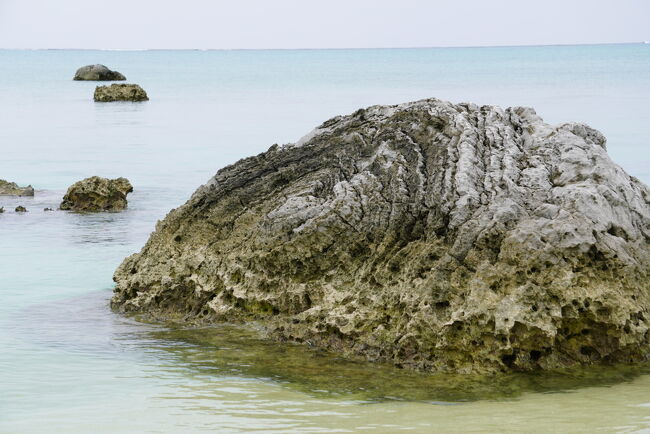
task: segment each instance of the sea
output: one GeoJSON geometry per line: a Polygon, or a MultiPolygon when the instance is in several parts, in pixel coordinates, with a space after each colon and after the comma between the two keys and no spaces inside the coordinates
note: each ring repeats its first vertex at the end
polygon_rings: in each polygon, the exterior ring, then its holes
{"type": "Polygon", "coordinates": [[[650,44],[461,48],[299,50],[151,50],[129,51],[85,50],[0,50],[0,178],[35,187],[35,197],[0,197],[0,311],[0,433],[253,432],[650,432],[650,369],[644,365],[585,369],[547,374],[517,374],[494,377],[473,377],[409,372],[391,366],[348,360],[304,345],[265,342],[249,329],[226,323],[202,329],[147,323],[111,312],[112,274],[122,259],[140,250],[158,221],[189,198],[193,191],[226,165],[279,144],[293,142],[327,119],[374,104],[392,104],[433,97],[451,101],[504,106],[531,106],[551,125],[572,121],[584,122],[606,134],[609,156],[631,175],[650,185],[650,44]],[[45,207],[57,208],[68,186],[92,175],[129,178],[134,187],[126,212],[83,214],[62,211],[44,212],[45,207]],[[92,94],[97,83],[71,80],[78,67],[102,63],[145,88],[151,100],[140,103],[94,103],[92,94]],[[26,206],[28,213],[13,212],[17,205],[26,206]]]}

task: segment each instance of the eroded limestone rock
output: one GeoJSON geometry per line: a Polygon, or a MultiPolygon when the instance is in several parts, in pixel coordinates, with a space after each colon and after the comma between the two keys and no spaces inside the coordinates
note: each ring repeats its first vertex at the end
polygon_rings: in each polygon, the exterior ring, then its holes
{"type": "Polygon", "coordinates": [[[94,176],[77,182],[70,187],[67,191],[60,206],[60,210],[70,210],[84,212],[111,211],[117,211],[124,210],[127,206],[127,194],[133,191],[133,187],[127,179],[122,177],[114,179],[110,179],[94,176]]]}
{"type": "Polygon", "coordinates": [[[79,68],[76,72],[73,80],[82,81],[119,81],[126,80],[126,77],[117,71],[113,71],[101,64],[94,65],[89,65],[79,68]]]}
{"type": "Polygon", "coordinates": [[[111,306],[122,312],[144,312],[153,317],[187,322],[256,320],[271,337],[312,344],[343,353],[420,369],[462,372],[544,369],[599,362],[647,360],[650,349],[650,190],[610,160],[602,134],[583,124],[548,125],[531,109],[457,104],[431,99],[394,106],[375,106],[327,121],[296,144],[277,146],[221,170],[186,202],[160,222],[141,252],[125,259],[114,275],[116,286],[111,306]]]}
{"type": "Polygon", "coordinates": [[[23,196],[34,196],[34,188],[30,185],[26,187],[20,187],[15,183],[0,179],[0,195],[23,196]]]}
{"type": "Polygon", "coordinates": [[[131,101],[134,102],[146,101],[149,99],[146,92],[137,84],[112,84],[109,86],[97,86],[94,93],[94,101],[99,102],[131,101]]]}

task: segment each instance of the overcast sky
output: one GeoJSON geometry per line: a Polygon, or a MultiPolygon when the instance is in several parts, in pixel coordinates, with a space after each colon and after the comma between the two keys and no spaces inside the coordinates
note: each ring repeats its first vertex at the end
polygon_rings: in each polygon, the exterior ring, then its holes
{"type": "Polygon", "coordinates": [[[517,45],[637,42],[650,39],[650,0],[328,0],[324,1],[304,0],[112,0],[108,2],[84,0],[0,0],[0,48],[317,48],[517,45]]]}

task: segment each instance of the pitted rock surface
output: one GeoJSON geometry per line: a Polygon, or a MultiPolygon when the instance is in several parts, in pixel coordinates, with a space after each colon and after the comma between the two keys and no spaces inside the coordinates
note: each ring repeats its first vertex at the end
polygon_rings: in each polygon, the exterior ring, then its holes
{"type": "Polygon", "coordinates": [[[18,184],[1,179],[0,180],[0,195],[19,196],[34,196],[34,188],[30,185],[26,187],[22,187],[18,186],[18,184]]]}
{"type": "Polygon", "coordinates": [[[128,179],[122,177],[114,179],[110,179],[94,176],[77,182],[68,188],[60,206],[60,210],[69,210],[83,212],[114,211],[120,211],[127,208],[127,195],[134,190],[128,179]]]}
{"type": "Polygon", "coordinates": [[[431,99],[394,106],[375,106],[329,120],[295,144],[271,147],[268,151],[222,169],[185,204],[169,213],[158,225],[141,252],[126,258],[113,276],[116,283],[112,306],[119,311],[145,313],[154,318],[186,322],[255,321],[273,338],[308,343],[342,353],[424,370],[463,372],[546,369],[601,362],[631,362],[649,358],[650,292],[650,190],[610,160],[602,133],[582,124],[547,125],[532,109],[457,104],[431,99]]]}
{"type": "Polygon", "coordinates": [[[146,91],[136,84],[112,84],[109,86],[97,86],[94,93],[94,101],[99,102],[105,102],[128,101],[135,102],[148,101],[149,99],[146,91]]]}

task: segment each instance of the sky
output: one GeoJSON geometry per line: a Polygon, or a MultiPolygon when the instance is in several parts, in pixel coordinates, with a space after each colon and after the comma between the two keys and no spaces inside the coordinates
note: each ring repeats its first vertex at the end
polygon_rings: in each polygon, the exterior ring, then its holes
{"type": "Polygon", "coordinates": [[[244,48],[355,48],[576,44],[615,43],[650,41],[650,0],[339,0],[316,1],[310,0],[113,0],[106,2],[83,0],[0,0],[0,48],[110,48],[119,49],[164,48],[233,49],[244,48]]]}

